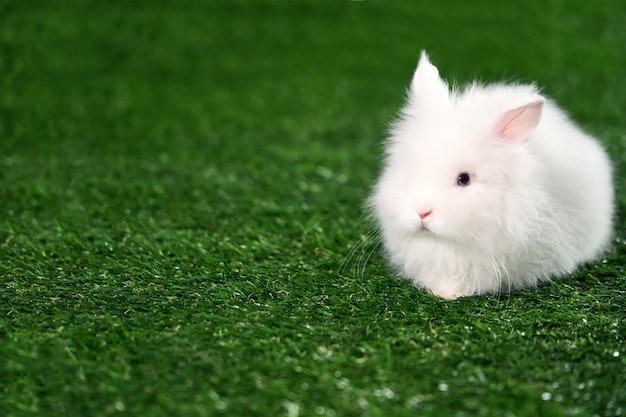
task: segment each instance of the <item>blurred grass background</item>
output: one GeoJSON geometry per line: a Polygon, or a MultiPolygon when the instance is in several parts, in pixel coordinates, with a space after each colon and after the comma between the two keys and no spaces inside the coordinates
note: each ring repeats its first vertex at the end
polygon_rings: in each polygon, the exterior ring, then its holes
{"type": "Polygon", "coordinates": [[[459,2],[275,0],[153,1],[18,1],[0,0],[0,414],[8,416],[51,415],[210,416],[214,415],[441,416],[618,416],[626,408],[625,259],[624,213],[626,5],[618,0],[585,1],[459,2]],[[389,122],[397,113],[421,49],[426,49],[444,77],[462,84],[470,80],[536,82],[588,131],[602,138],[615,163],[618,210],[614,248],[602,262],[582,268],[571,280],[516,294],[443,302],[394,278],[374,246],[359,247],[372,227],[363,219],[361,207],[380,166],[381,145],[389,122]]]}

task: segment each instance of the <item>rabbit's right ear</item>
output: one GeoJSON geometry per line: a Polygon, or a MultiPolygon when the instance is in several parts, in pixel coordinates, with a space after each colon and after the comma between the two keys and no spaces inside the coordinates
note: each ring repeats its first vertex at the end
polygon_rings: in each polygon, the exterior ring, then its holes
{"type": "Polygon", "coordinates": [[[496,125],[496,134],[501,138],[511,142],[523,142],[529,139],[534,130],[540,121],[544,102],[544,97],[537,95],[529,99],[527,104],[515,108],[504,113],[496,125]]]}
{"type": "Polygon", "coordinates": [[[428,106],[435,104],[443,104],[449,102],[449,92],[448,85],[440,78],[438,70],[435,66],[431,64],[426,52],[422,51],[420,59],[412,80],[410,92],[411,100],[414,104],[421,104],[428,103],[428,106]]]}

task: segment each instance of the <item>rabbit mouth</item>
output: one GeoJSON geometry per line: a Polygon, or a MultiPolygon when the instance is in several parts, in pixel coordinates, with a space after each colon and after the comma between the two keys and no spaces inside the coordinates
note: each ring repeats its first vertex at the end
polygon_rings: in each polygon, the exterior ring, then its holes
{"type": "Polygon", "coordinates": [[[432,228],[432,220],[430,217],[424,218],[425,217],[421,217],[417,219],[416,226],[416,227],[418,231],[422,231],[430,233],[433,233],[432,228]]]}
{"type": "Polygon", "coordinates": [[[427,224],[421,223],[417,225],[416,233],[419,235],[425,235],[432,236],[436,234],[432,229],[431,229],[429,224],[427,224]]]}

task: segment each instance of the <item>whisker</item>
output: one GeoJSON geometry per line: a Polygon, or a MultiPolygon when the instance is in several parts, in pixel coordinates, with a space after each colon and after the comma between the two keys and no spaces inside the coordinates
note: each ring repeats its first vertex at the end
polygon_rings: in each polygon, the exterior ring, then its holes
{"type": "MultiPolygon", "coordinates": [[[[359,258],[359,262],[357,266],[356,274],[359,279],[363,279],[365,275],[365,270],[367,265],[369,261],[372,257],[377,251],[381,244],[380,239],[375,238],[373,245],[371,239],[368,243],[368,245],[364,246],[364,250],[359,258]],[[371,248],[369,251],[367,249],[368,247],[371,248]]],[[[374,235],[370,235],[370,239],[371,237],[374,235]]]]}
{"type": "Polygon", "coordinates": [[[365,273],[365,267],[372,255],[380,245],[379,232],[374,227],[360,237],[359,241],[355,243],[340,265],[339,272],[340,275],[344,275],[349,268],[359,279],[363,277],[365,273]]]}

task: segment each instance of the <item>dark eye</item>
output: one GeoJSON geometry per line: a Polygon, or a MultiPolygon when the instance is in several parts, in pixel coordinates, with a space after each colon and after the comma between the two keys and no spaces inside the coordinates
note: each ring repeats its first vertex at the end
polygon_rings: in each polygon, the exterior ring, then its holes
{"type": "Polygon", "coordinates": [[[469,185],[470,183],[470,176],[468,173],[462,172],[464,173],[460,173],[457,178],[457,185],[461,187],[464,187],[469,185]]]}

